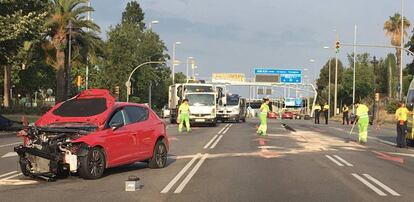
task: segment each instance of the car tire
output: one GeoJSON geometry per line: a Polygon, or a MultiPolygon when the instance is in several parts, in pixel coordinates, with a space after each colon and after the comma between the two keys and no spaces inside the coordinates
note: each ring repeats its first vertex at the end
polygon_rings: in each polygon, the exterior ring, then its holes
{"type": "Polygon", "coordinates": [[[103,174],[105,169],[106,161],[104,152],[99,148],[96,147],[89,150],[87,155],[79,158],[80,164],[79,173],[80,177],[87,179],[96,179],[101,178],[103,174]]]}
{"type": "Polygon", "coordinates": [[[164,168],[166,166],[167,162],[167,157],[168,153],[167,148],[163,140],[158,140],[153,151],[153,155],[151,159],[150,158],[148,164],[149,168],[154,169],[164,168]]]}
{"type": "Polygon", "coordinates": [[[30,170],[28,168],[28,164],[27,160],[21,157],[20,158],[19,163],[21,171],[24,176],[31,176],[30,170]]]}

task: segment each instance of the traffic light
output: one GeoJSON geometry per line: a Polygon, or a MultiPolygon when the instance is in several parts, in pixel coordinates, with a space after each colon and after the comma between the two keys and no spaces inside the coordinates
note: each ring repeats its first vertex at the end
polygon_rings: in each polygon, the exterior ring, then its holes
{"type": "Polygon", "coordinates": [[[78,74],[76,81],[76,86],[79,88],[82,84],[82,77],[79,75],[78,74]]]}
{"type": "Polygon", "coordinates": [[[336,41],[335,47],[336,49],[337,54],[338,53],[340,49],[340,41],[336,41]]]}

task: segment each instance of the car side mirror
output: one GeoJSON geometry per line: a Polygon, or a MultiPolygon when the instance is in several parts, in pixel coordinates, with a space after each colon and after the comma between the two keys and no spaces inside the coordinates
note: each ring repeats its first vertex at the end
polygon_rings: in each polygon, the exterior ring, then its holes
{"type": "Polygon", "coordinates": [[[124,124],[119,122],[115,122],[110,125],[110,126],[113,131],[116,130],[124,125],[124,124]]]}

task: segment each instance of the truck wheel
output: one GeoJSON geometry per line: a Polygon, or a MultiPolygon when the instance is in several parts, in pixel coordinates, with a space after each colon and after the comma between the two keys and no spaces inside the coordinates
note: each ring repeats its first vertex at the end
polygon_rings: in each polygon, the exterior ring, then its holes
{"type": "Polygon", "coordinates": [[[87,155],[82,157],[79,157],[80,164],[79,173],[80,177],[87,179],[96,179],[101,178],[103,174],[105,169],[106,162],[104,152],[99,148],[95,147],[95,148],[90,149],[87,155]]]}
{"type": "Polygon", "coordinates": [[[165,143],[161,140],[159,140],[156,144],[154,149],[152,158],[150,159],[149,160],[148,166],[153,169],[162,168],[166,166],[167,160],[167,149],[165,143]]]}

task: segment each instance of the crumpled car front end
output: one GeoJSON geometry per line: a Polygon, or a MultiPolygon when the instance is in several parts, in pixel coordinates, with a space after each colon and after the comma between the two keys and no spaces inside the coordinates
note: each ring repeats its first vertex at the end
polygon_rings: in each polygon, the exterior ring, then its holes
{"type": "Polygon", "coordinates": [[[78,157],[86,155],[88,147],[88,145],[80,143],[73,143],[72,141],[77,139],[94,131],[96,128],[92,127],[80,128],[50,127],[39,127],[33,126],[25,130],[19,132],[19,135],[24,139],[24,143],[14,148],[14,150],[19,156],[19,162],[22,172],[25,176],[38,177],[44,178],[50,180],[54,179],[57,177],[67,177],[71,172],[73,173],[77,172],[78,166],[78,157]]]}

